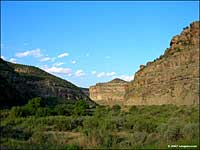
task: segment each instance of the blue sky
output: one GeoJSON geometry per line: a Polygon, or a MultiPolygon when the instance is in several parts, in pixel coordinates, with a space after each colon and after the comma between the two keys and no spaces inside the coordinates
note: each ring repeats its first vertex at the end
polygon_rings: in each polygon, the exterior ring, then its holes
{"type": "Polygon", "coordinates": [[[2,56],[5,60],[28,65],[33,65],[41,68],[53,74],[63,78],[81,87],[88,87],[99,82],[105,82],[117,77],[128,80],[131,80],[141,64],[145,64],[149,61],[152,61],[161,55],[169,45],[172,36],[179,34],[183,28],[187,26],[192,22],[198,20],[198,13],[199,11],[198,2],[142,2],[59,2],[16,2],[1,2],[1,52],[2,56]]]}

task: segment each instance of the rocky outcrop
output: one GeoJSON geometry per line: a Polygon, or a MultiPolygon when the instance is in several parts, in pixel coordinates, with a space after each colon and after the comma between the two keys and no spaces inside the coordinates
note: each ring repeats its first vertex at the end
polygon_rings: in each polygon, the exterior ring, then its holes
{"type": "Polygon", "coordinates": [[[25,104],[30,98],[37,97],[47,98],[52,97],[63,98],[61,99],[75,101],[80,100],[84,100],[89,104],[93,104],[93,103],[89,98],[80,88],[71,83],[67,81],[52,75],[36,67],[17,64],[10,63],[0,59],[0,77],[1,81],[0,82],[1,83],[0,90],[0,97],[1,107],[8,106],[25,104]]]}
{"type": "Polygon", "coordinates": [[[185,27],[181,34],[173,37],[170,43],[170,48],[167,48],[164,54],[157,59],[152,62],[148,62],[145,66],[141,64],[140,71],[136,72],[134,80],[129,84],[126,90],[125,99],[127,105],[152,105],[171,104],[184,105],[199,104],[199,41],[200,37],[199,32],[199,27],[200,23],[198,21],[191,24],[190,23],[190,27],[185,27]]]}
{"type": "Polygon", "coordinates": [[[120,79],[115,79],[111,81],[106,83],[98,83],[94,86],[92,86],[89,88],[90,98],[94,101],[99,104],[108,105],[113,106],[111,105],[119,104],[121,105],[124,101],[125,89],[127,86],[128,82],[124,81],[120,79]]]}

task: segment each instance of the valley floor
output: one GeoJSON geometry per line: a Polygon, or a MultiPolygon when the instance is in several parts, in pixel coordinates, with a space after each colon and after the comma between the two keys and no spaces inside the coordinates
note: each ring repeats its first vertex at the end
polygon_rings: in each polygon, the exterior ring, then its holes
{"type": "MultiPolygon", "coordinates": [[[[100,106],[85,109],[85,113],[75,113],[76,107],[74,107],[71,114],[65,112],[64,114],[48,113],[44,116],[34,114],[30,115],[23,115],[24,111],[16,113],[16,108],[12,108],[11,110],[5,109],[1,109],[1,126],[0,124],[1,137],[0,141],[1,145],[1,149],[156,149],[167,149],[171,146],[175,145],[182,146],[187,145],[192,146],[197,149],[199,148],[199,105],[191,106],[176,106],[172,105],[150,106],[133,106],[125,113],[117,104],[111,108],[100,106]]],[[[67,103],[62,109],[69,108],[67,103]]],[[[51,106],[51,110],[56,109],[51,106]]]]}

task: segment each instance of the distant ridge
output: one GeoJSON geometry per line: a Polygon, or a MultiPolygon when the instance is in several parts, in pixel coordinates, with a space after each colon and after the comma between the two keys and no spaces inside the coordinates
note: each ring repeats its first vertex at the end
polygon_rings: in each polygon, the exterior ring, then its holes
{"type": "Polygon", "coordinates": [[[1,107],[9,107],[13,105],[21,105],[26,103],[28,99],[35,97],[40,97],[44,98],[53,97],[61,98],[65,100],[77,101],[78,100],[85,100],[85,101],[90,104],[94,104],[93,103],[87,95],[78,87],[71,83],[67,81],[50,74],[36,67],[18,64],[14,64],[6,61],[0,58],[0,102],[1,107]]]}

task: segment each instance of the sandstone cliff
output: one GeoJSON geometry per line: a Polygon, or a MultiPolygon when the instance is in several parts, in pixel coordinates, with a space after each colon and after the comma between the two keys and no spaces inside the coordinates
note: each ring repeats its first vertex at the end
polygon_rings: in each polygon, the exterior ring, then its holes
{"type": "Polygon", "coordinates": [[[92,86],[89,88],[90,98],[94,101],[99,104],[108,105],[112,106],[113,105],[118,104],[122,105],[124,101],[125,89],[128,83],[129,82],[124,81],[120,79],[115,79],[111,81],[106,83],[98,83],[94,86],[92,86]]]}
{"type": "Polygon", "coordinates": [[[81,89],[69,82],[52,75],[36,67],[17,64],[10,63],[0,59],[0,97],[1,107],[8,106],[16,105],[20,105],[26,103],[28,99],[35,97],[44,97],[42,98],[54,97],[61,98],[65,100],[70,100],[74,101],[82,99],[86,101],[90,104],[94,104],[93,103],[89,98],[81,89]]]}
{"type": "Polygon", "coordinates": [[[190,24],[190,27],[185,27],[181,34],[173,37],[170,43],[170,48],[167,48],[164,54],[157,59],[152,62],[147,62],[146,66],[142,65],[140,67],[140,71],[136,72],[134,80],[129,84],[126,90],[125,99],[127,105],[156,105],[167,104],[188,105],[195,104],[199,103],[199,37],[200,39],[199,31],[199,27],[200,23],[197,21],[190,24]]]}

